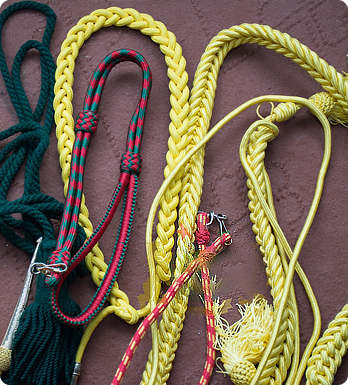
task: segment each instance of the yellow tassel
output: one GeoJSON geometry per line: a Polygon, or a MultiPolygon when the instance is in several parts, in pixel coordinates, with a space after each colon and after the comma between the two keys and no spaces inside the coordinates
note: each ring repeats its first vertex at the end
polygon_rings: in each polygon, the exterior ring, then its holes
{"type": "Polygon", "coordinates": [[[231,326],[228,323],[221,315],[225,303],[219,304],[219,300],[215,301],[213,309],[215,318],[216,338],[215,348],[221,352],[221,360],[224,365],[225,370],[220,370],[221,373],[228,374],[235,385],[249,385],[256,372],[255,365],[260,362],[263,353],[269,341],[274,320],[274,314],[272,305],[268,305],[266,300],[257,296],[250,305],[237,305],[242,318],[231,326]]]}

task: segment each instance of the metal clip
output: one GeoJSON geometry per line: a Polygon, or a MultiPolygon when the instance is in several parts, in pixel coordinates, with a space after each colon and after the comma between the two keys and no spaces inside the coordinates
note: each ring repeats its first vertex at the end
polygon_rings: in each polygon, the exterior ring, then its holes
{"type": "MultiPolygon", "coordinates": [[[[223,214],[217,214],[213,211],[212,210],[209,214],[208,212],[209,219],[209,223],[208,221],[207,226],[211,225],[213,222],[214,218],[218,221],[220,229],[220,235],[227,233],[229,233],[229,231],[227,229],[224,221],[227,219],[227,216],[223,214]]],[[[231,241],[228,245],[229,245],[233,242],[231,241]]]]}
{"type": "Polygon", "coordinates": [[[41,262],[35,262],[30,265],[30,267],[32,274],[37,275],[41,273],[48,277],[52,277],[52,273],[63,273],[67,271],[67,265],[63,263],[54,264],[50,264],[48,265],[41,262]]]}

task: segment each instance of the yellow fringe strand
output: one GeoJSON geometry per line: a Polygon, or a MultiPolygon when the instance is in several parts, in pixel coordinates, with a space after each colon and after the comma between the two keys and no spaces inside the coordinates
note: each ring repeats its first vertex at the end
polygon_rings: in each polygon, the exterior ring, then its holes
{"type": "Polygon", "coordinates": [[[245,385],[249,384],[256,372],[255,365],[259,363],[263,353],[270,339],[271,332],[274,321],[274,313],[272,305],[268,304],[266,299],[255,297],[251,304],[241,305],[237,305],[242,318],[230,326],[226,320],[220,316],[225,302],[219,305],[218,300],[214,302],[214,308],[215,324],[217,337],[215,347],[221,354],[221,360],[226,370],[221,370],[222,373],[228,374],[235,385],[245,385]]]}

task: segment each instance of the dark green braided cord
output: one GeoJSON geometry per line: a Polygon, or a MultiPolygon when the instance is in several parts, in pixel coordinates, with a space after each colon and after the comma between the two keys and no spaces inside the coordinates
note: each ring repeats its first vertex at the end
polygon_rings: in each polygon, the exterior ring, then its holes
{"type": "MultiPolygon", "coordinates": [[[[55,65],[48,48],[55,24],[55,14],[48,6],[34,2],[19,2],[5,9],[0,16],[0,39],[5,21],[13,13],[22,9],[30,9],[40,11],[47,15],[47,25],[42,42],[31,40],[22,45],[15,57],[12,68],[12,74],[8,69],[2,46],[0,44],[0,68],[6,88],[16,112],[19,122],[15,125],[0,133],[0,140],[8,139],[15,134],[21,134],[6,145],[0,152],[0,162],[1,166],[0,173],[0,230],[5,237],[17,246],[18,237],[15,230],[22,229],[24,233],[23,239],[18,246],[27,251],[31,255],[35,248],[37,234],[33,234],[28,230],[27,225],[31,228],[35,225],[35,220],[23,213],[21,220],[15,220],[10,213],[4,214],[2,209],[6,210],[7,196],[11,185],[20,168],[25,164],[24,197],[33,194],[43,195],[40,191],[39,168],[44,154],[49,144],[49,136],[52,126],[54,113],[52,105],[54,96],[53,92],[55,65]],[[34,113],[31,108],[20,79],[20,73],[21,65],[25,55],[31,49],[36,49],[40,52],[41,75],[41,91],[34,113]],[[47,109],[42,126],[40,122],[47,104],[47,109]]],[[[48,197],[51,205],[51,211],[56,212],[53,217],[58,218],[62,211],[62,204],[52,197],[48,197]]],[[[16,203],[21,205],[20,198],[16,203]]],[[[14,213],[19,211],[14,207],[14,213]]],[[[40,227],[40,223],[36,224],[40,227]]]]}
{"type": "MultiPolygon", "coordinates": [[[[31,40],[22,45],[16,55],[10,72],[7,66],[3,50],[0,44],[0,68],[6,88],[15,109],[18,119],[18,123],[0,133],[0,141],[14,137],[10,142],[1,146],[0,157],[0,232],[17,247],[27,252],[30,258],[34,251],[37,239],[42,236],[43,240],[39,249],[37,261],[46,263],[49,256],[56,246],[52,218],[60,222],[64,206],[54,198],[41,193],[39,171],[42,160],[49,143],[49,136],[53,123],[54,112],[53,108],[55,63],[49,51],[49,46],[56,19],[54,12],[46,5],[31,1],[14,3],[3,11],[0,16],[0,42],[2,30],[5,22],[10,15],[19,10],[28,9],[44,13],[48,19],[42,42],[31,40]],[[41,76],[41,87],[39,99],[34,111],[31,108],[20,78],[21,65],[26,53],[31,49],[35,49],[40,53],[41,76]],[[21,167],[25,167],[24,188],[23,196],[13,201],[7,199],[10,188],[18,172],[21,167]]],[[[7,383],[13,385],[25,384],[46,385],[56,385],[61,382],[69,383],[73,368],[76,351],[82,335],[82,328],[63,325],[53,316],[49,305],[50,293],[44,281],[44,276],[38,276],[35,302],[27,308],[21,319],[12,347],[13,355],[10,371],[2,379],[7,383]]],[[[59,298],[59,303],[66,313],[72,316],[79,314],[81,310],[77,304],[71,300],[65,286],[59,298]]],[[[83,229],[79,226],[74,248],[77,250],[83,243],[85,236],[83,229]]],[[[74,275],[69,280],[74,279],[74,275]]]]}

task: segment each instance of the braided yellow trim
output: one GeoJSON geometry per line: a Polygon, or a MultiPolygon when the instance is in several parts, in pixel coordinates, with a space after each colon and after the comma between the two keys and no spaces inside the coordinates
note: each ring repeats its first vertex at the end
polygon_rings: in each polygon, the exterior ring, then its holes
{"type": "MultiPolygon", "coordinates": [[[[218,74],[224,59],[229,51],[245,43],[257,43],[282,54],[291,59],[308,72],[329,94],[317,97],[312,102],[322,108],[332,123],[348,122],[348,87],[345,78],[307,47],[289,36],[266,26],[254,24],[243,24],[222,31],[212,39],[205,51],[197,68],[190,97],[189,131],[192,135],[191,145],[197,143],[206,136],[211,119],[218,74]]],[[[279,351],[275,350],[269,359],[273,369],[263,381],[267,383],[273,374],[276,378],[276,383],[280,383],[281,378],[285,378],[287,370],[291,364],[291,357],[294,353],[293,364],[289,377],[293,381],[299,356],[299,344],[297,332],[298,326],[296,304],[293,289],[289,289],[291,293],[288,304],[283,316],[288,321],[282,324],[284,329],[280,330],[279,351]]],[[[185,315],[183,313],[187,307],[187,296],[185,295],[172,303],[164,313],[160,326],[159,340],[160,358],[156,384],[164,384],[168,379],[185,315]]],[[[202,145],[185,167],[183,179],[182,191],[180,195],[179,220],[179,225],[183,224],[190,235],[194,226],[194,219],[198,209],[202,189],[203,179],[204,145],[202,145]]],[[[281,264],[278,256],[270,259],[271,271],[267,273],[271,275],[274,286],[273,293],[276,301],[280,302],[281,294],[284,289],[284,272],[287,268],[285,255],[280,247],[281,264]]],[[[176,266],[176,274],[180,274],[189,253],[182,240],[179,236],[176,266]]],[[[143,377],[142,385],[148,383],[152,357],[151,352],[143,377]]],[[[313,297],[313,307],[315,301],[313,297]]]]}
{"type": "MultiPolygon", "coordinates": [[[[283,265],[286,264],[286,259],[280,257],[276,240],[271,227],[254,189],[252,182],[248,178],[247,183],[249,190],[248,196],[250,200],[249,207],[251,213],[250,218],[253,223],[253,230],[256,235],[256,240],[260,247],[260,251],[264,256],[263,260],[265,264],[268,278],[268,282],[271,288],[271,294],[274,300],[273,304],[276,311],[279,307],[280,302],[283,295],[285,276],[283,265]]],[[[281,384],[287,376],[287,370],[291,362],[291,357],[294,351],[295,337],[295,325],[298,324],[296,301],[292,287],[292,293],[282,318],[281,329],[278,333],[277,344],[274,348],[270,361],[272,368],[267,367],[266,371],[269,375],[261,380],[259,384],[268,384],[272,376],[279,379],[281,384]],[[286,351],[285,358],[283,353],[286,351]]],[[[247,160],[250,167],[252,169],[261,189],[264,193],[264,199],[269,203],[268,194],[270,190],[263,160],[264,160],[268,141],[273,140],[276,135],[278,135],[278,131],[270,132],[269,127],[261,126],[251,135],[247,150],[247,160]]]]}
{"type": "MultiPolygon", "coordinates": [[[[172,154],[179,150],[181,160],[184,153],[183,148],[189,144],[192,135],[192,146],[204,137],[204,141],[200,143],[200,149],[185,167],[184,172],[178,170],[186,164],[177,161],[178,167],[170,187],[166,184],[168,190],[161,199],[162,212],[169,212],[172,207],[177,205],[177,197],[181,187],[180,176],[184,182],[180,195],[179,225],[183,224],[189,236],[186,240],[179,236],[178,241],[178,255],[175,275],[180,274],[182,267],[189,257],[190,237],[193,233],[195,216],[199,204],[203,180],[204,145],[211,136],[205,137],[211,116],[218,72],[224,58],[231,49],[248,42],[260,44],[281,53],[295,61],[328,91],[334,99],[334,106],[328,118],[335,123],[347,122],[348,115],[347,92],[347,84],[342,76],[310,50],[291,37],[265,26],[251,25],[245,24],[222,32],[211,41],[197,70],[190,102],[191,109],[189,127],[187,123],[181,125],[181,136],[172,135],[168,142],[167,167],[164,175],[168,177],[173,169],[172,154]]],[[[166,311],[160,325],[160,363],[156,379],[157,383],[165,383],[168,377],[186,310],[188,288],[181,298],[166,311]]],[[[85,29],[86,35],[79,42],[86,40],[94,30],[100,29],[108,18],[108,25],[127,25],[131,28],[140,29],[142,33],[151,35],[152,39],[159,44],[163,44],[162,36],[156,35],[160,29],[158,21],[145,28],[149,15],[134,17],[136,11],[122,10],[115,7],[101,12],[110,12],[106,15],[100,16],[101,20],[81,19],[80,24],[93,24],[85,29]],[[117,21],[113,23],[111,19],[116,14],[117,21]],[[114,15],[109,16],[114,9],[118,10],[114,15]]],[[[159,278],[167,280],[169,276],[169,262],[172,252],[167,252],[164,246],[170,244],[174,230],[173,221],[167,222],[165,227],[158,226],[157,231],[159,235],[154,256],[157,263],[156,272],[156,293],[158,289],[159,278]]],[[[69,104],[68,98],[71,91],[72,81],[69,87],[61,88],[62,99],[71,110],[65,122],[64,129],[57,130],[57,137],[70,134],[68,120],[71,116],[72,108],[69,104]]],[[[63,182],[70,171],[64,171],[69,163],[69,143],[61,146],[60,154],[63,182]]],[[[150,359],[143,377],[143,382],[149,384],[149,377],[146,373],[154,372],[151,362],[154,353],[150,353],[150,359]]],[[[294,349],[284,342],[283,349],[289,352],[284,354],[286,364],[289,368],[289,356],[294,349]]],[[[82,213],[87,219],[80,217],[80,224],[88,226],[88,212],[84,205],[82,213]]],[[[187,116],[187,107],[185,103],[180,117],[187,116]]],[[[70,57],[73,63],[75,51],[71,48],[70,57]]],[[[71,74],[65,73],[66,78],[72,78],[71,74]]],[[[286,270],[283,257],[282,268],[286,270]]],[[[159,214],[160,224],[164,222],[159,214]]],[[[277,374],[277,383],[281,380],[277,374]]],[[[283,307],[288,306],[285,300],[283,307]]],[[[91,16],[99,12],[95,10],[91,16]]],[[[166,53],[161,45],[161,51],[166,53]]],[[[290,290],[291,282],[287,288],[290,290]]],[[[115,286],[114,290],[120,290],[115,286]]],[[[291,251],[287,250],[289,256],[291,251]]]]}
{"type": "MultiPolygon", "coordinates": [[[[169,128],[170,136],[168,142],[167,165],[163,173],[166,177],[183,157],[191,137],[187,136],[188,124],[188,103],[189,91],[187,85],[188,76],[185,70],[186,64],[180,45],[176,41],[175,35],[166,29],[164,24],[155,20],[149,15],[140,13],[133,9],[124,9],[113,7],[106,9],[99,9],[84,17],[68,32],[67,37],[62,44],[60,53],[57,59],[57,64],[54,105],[55,111],[56,133],[58,140],[58,149],[65,195],[67,190],[72,147],[75,139],[72,100],[73,95],[72,90],[75,60],[84,42],[95,32],[103,27],[116,26],[120,27],[127,26],[132,29],[138,29],[142,33],[151,37],[154,42],[158,44],[165,58],[168,69],[171,109],[170,113],[171,121],[169,128]]],[[[159,293],[161,281],[170,279],[171,275],[169,265],[172,256],[171,251],[174,243],[173,236],[175,229],[174,223],[177,217],[176,210],[178,203],[178,195],[181,188],[181,173],[179,173],[168,187],[160,203],[161,207],[158,214],[159,221],[157,228],[156,250],[154,254],[156,265],[149,263],[151,295],[150,302],[151,306],[155,306],[159,293]]],[[[137,310],[130,305],[128,297],[115,282],[109,298],[114,313],[132,325],[149,312],[150,306],[137,310]]],[[[106,270],[106,265],[102,253],[97,244],[86,258],[86,264],[92,275],[93,282],[98,286],[102,279],[106,270]]],[[[83,195],[79,222],[84,228],[88,238],[92,234],[93,228],[88,218],[88,212],[83,195]]],[[[91,334],[87,332],[77,356],[81,359],[85,346],[91,334]]],[[[107,312],[100,315],[91,328],[95,328],[107,312]]]]}
{"type": "Polygon", "coordinates": [[[333,383],[335,374],[342,361],[342,357],[347,353],[348,345],[348,304],[346,304],[329,325],[323,336],[318,342],[308,362],[308,367],[306,373],[307,380],[306,385],[329,385],[333,383]]]}
{"type": "MultiPolygon", "coordinates": [[[[291,258],[289,266],[283,267],[287,274],[284,284],[282,299],[278,303],[277,318],[269,345],[269,350],[264,361],[268,362],[267,358],[270,356],[270,353],[274,354],[276,363],[279,362],[280,369],[275,370],[275,375],[269,382],[277,384],[282,384],[281,376],[284,370],[284,365],[290,366],[291,358],[289,362],[286,360],[288,355],[284,354],[284,359],[276,357],[283,349],[287,349],[288,345],[282,346],[282,340],[278,349],[278,338],[286,332],[288,323],[283,321],[288,295],[291,291],[292,280],[298,256],[315,214],[320,198],[325,175],[329,160],[331,143],[330,140],[330,127],[328,122],[323,113],[312,103],[305,99],[293,97],[277,96],[262,96],[248,101],[230,113],[208,132],[206,136],[195,145],[186,155],[163,183],[154,200],[148,217],[147,236],[147,244],[151,246],[151,231],[157,207],[165,190],[175,176],[190,158],[203,148],[208,141],[230,120],[249,107],[263,101],[285,101],[290,100],[299,104],[307,106],[319,119],[324,128],[326,146],[313,202],[303,229],[293,252],[290,248],[285,237],[280,228],[273,213],[274,208],[270,198],[268,204],[263,196],[263,193],[255,175],[249,166],[246,158],[247,150],[247,146],[251,135],[257,126],[266,126],[269,130],[265,135],[269,141],[274,133],[270,136],[269,131],[277,132],[277,128],[271,123],[265,120],[254,125],[248,130],[243,140],[240,151],[242,163],[246,170],[248,177],[252,182],[257,195],[265,212],[267,220],[270,222],[275,237],[281,244],[287,254],[291,258]]],[[[297,268],[311,300],[311,290],[308,282],[298,266],[297,268]]],[[[256,372],[253,383],[267,383],[264,379],[259,382],[259,375],[263,373],[264,364],[260,363],[261,369],[256,372]]],[[[185,237],[183,241],[187,241],[186,257],[190,258],[190,246],[189,237],[185,237]]],[[[163,379],[157,372],[156,381],[166,381],[169,376],[169,371],[163,379]]],[[[282,116],[284,109],[282,105],[275,115],[282,116]]],[[[169,358],[168,363],[174,358],[169,355],[176,353],[168,351],[165,356],[169,358]]],[[[148,371],[151,366],[151,354],[147,367],[148,371]]],[[[149,257],[152,258],[152,249],[148,249],[149,257]]],[[[294,372],[297,368],[298,359],[296,360],[294,372]]],[[[146,383],[147,379],[143,375],[143,382],[146,383]]],[[[289,333],[296,333],[291,329],[289,333]]],[[[158,371],[162,368],[160,364],[158,371]]]]}

